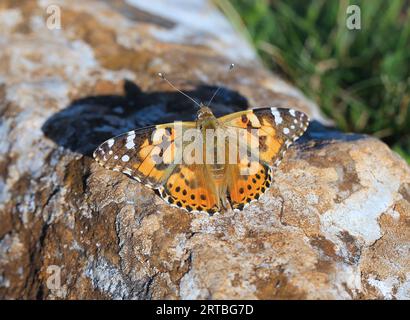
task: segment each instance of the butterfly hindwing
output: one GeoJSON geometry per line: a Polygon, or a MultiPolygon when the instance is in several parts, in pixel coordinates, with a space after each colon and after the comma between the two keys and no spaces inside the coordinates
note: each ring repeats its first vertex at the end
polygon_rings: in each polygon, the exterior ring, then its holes
{"type": "Polygon", "coordinates": [[[242,174],[239,165],[230,165],[228,170],[229,174],[229,178],[227,181],[227,187],[228,196],[231,206],[234,210],[241,210],[248,204],[259,199],[269,188],[272,182],[272,168],[260,162],[255,161],[250,163],[250,166],[254,169],[247,174],[242,174]]]}
{"type": "Polygon", "coordinates": [[[219,205],[220,201],[216,188],[211,179],[207,175],[205,166],[196,164],[188,165],[181,164],[176,167],[168,178],[158,190],[161,197],[171,205],[182,208],[190,212],[205,212],[211,214],[218,212],[220,209],[219,205]]]}

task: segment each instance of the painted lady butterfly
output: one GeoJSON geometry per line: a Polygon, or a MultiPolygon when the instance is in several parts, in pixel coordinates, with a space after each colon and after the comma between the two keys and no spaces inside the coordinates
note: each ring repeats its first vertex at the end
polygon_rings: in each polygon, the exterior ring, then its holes
{"type": "Polygon", "coordinates": [[[178,122],[151,126],[131,131],[110,139],[100,145],[95,151],[93,156],[100,165],[107,169],[122,172],[156,191],[168,204],[193,212],[203,212],[214,214],[230,207],[235,210],[242,210],[250,203],[259,199],[268,189],[272,182],[274,168],[278,166],[288,147],[304,133],[309,123],[308,116],[300,111],[282,108],[263,108],[243,111],[216,118],[208,106],[201,104],[195,122],[178,122]],[[222,144],[214,145],[205,138],[209,130],[217,130],[227,133],[230,138],[232,130],[243,130],[246,135],[236,140],[234,149],[230,139],[219,139],[222,144]],[[221,148],[224,156],[224,160],[202,161],[186,161],[185,153],[192,155],[198,151],[203,152],[207,159],[209,155],[218,153],[221,148]],[[194,142],[183,139],[191,129],[200,133],[194,142]],[[257,158],[246,156],[257,148],[257,158]],[[252,168],[244,175],[243,168],[252,168]],[[233,153],[233,158],[226,159],[233,153]],[[240,153],[241,147],[245,154],[240,153]]]}

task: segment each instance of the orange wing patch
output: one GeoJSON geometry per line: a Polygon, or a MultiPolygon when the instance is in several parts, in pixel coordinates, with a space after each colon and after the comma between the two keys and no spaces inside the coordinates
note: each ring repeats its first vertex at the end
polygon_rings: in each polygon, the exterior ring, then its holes
{"type": "Polygon", "coordinates": [[[274,164],[273,160],[278,156],[284,143],[283,139],[277,135],[275,129],[267,119],[263,118],[261,120],[262,125],[258,132],[259,138],[259,149],[260,159],[266,163],[270,165],[274,164]]]}
{"type": "Polygon", "coordinates": [[[260,128],[261,124],[258,118],[252,111],[253,110],[248,110],[240,112],[239,112],[229,115],[220,118],[221,121],[228,126],[230,126],[244,129],[253,128],[260,128]]]}

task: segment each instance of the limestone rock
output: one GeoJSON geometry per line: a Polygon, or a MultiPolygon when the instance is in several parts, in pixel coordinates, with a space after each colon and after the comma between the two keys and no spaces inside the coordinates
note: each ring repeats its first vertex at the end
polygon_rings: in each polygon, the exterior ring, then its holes
{"type": "Polygon", "coordinates": [[[0,298],[80,299],[197,299],[201,298],[278,299],[410,299],[410,170],[408,165],[378,140],[365,136],[344,134],[325,128],[317,107],[297,90],[263,68],[248,45],[235,33],[222,15],[207,2],[179,0],[166,7],[163,1],[118,0],[114,1],[21,1],[3,0],[0,5],[0,199],[0,298]],[[275,175],[273,187],[263,198],[240,213],[228,212],[220,216],[193,215],[168,206],[150,190],[125,176],[99,167],[90,156],[94,148],[107,138],[134,128],[167,121],[193,119],[196,111],[188,100],[172,91],[155,76],[163,71],[181,88],[205,102],[218,84],[223,84],[225,90],[215,99],[214,112],[218,115],[258,106],[291,106],[306,112],[315,120],[304,137],[290,149],[275,175]],[[46,27],[47,7],[56,2],[61,10],[62,29],[52,31],[46,27]],[[238,66],[234,72],[226,73],[227,67],[232,61],[238,66]],[[59,288],[56,270],[60,270],[61,282],[59,288]]]}

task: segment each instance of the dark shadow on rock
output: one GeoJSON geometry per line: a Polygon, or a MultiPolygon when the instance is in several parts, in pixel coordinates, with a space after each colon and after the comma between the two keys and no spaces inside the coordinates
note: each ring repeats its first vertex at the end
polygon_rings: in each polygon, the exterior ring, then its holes
{"type": "Polygon", "coordinates": [[[367,138],[368,136],[362,134],[350,133],[345,133],[333,127],[326,126],[316,120],[311,121],[307,130],[305,134],[301,138],[297,140],[296,144],[302,145],[310,142],[308,148],[312,148],[318,149],[322,148],[327,145],[336,141],[347,141],[345,142],[355,141],[367,138]]]}
{"type": "MultiPolygon", "coordinates": [[[[188,121],[195,120],[198,107],[178,92],[155,92],[145,93],[134,83],[130,81],[124,81],[124,95],[110,95],[90,96],[73,101],[68,107],[49,118],[44,124],[42,128],[45,135],[61,146],[89,157],[98,145],[109,138],[128,131],[150,125],[172,122],[177,120],[188,121]]],[[[237,92],[226,88],[222,88],[212,103],[212,108],[216,117],[246,109],[248,105],[247,100],[237,92]]],[[[185,92],[199,101],[207,102],[215,90],[215,86],[198,86],[194,90],[185,92]]]]}

